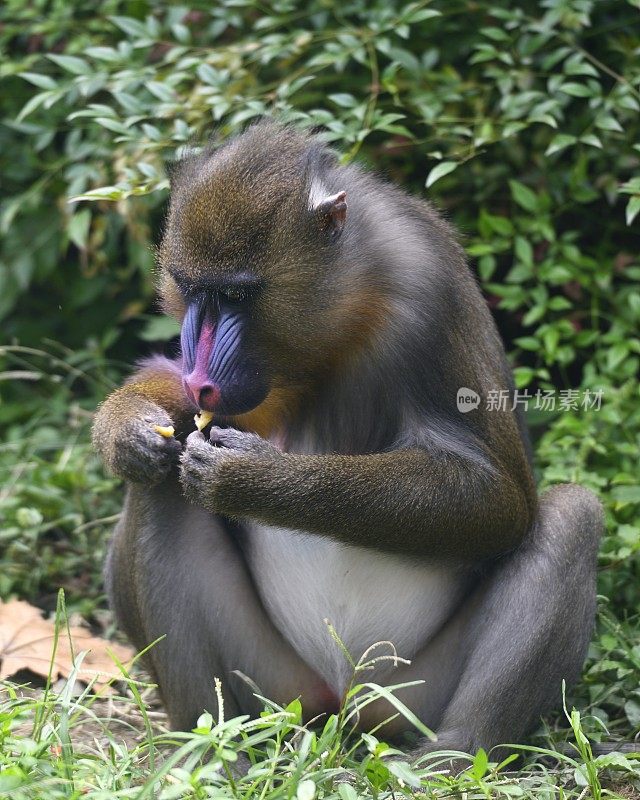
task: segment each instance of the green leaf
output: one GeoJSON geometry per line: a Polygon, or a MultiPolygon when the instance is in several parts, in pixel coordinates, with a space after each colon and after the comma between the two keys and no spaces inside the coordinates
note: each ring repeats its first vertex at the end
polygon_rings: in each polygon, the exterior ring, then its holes
{"type": "Polygon", "coordinates": [[[221,76],[219,72],[210,65],[206,63],[203,63],[197,66],[196,73],[200,80],[209,85],[217,85],[220,81],[221,76]]]}
{"type": "Polygon", "coordinates": [[[141,127],[147,137],[152,141],[160,141],[162,138],[162,134],[160,130],[155,126],[147,123],[143,123],[141,127]]]}
{"type": "Polygon", "coordinates": [[[544,155],[551,155],[561,151],[567,147],[577,142],[577,137],[565,134],[558,134],[554,136],[546,150],[544,155]]]}
{"type": "Polygon", "coordinates": [[[93,58],[109,62],[117,62],[123,59],[123,55],[112,47],[98,46],[93,47],[89,47],[84,50],[85,54],[93,58]]]}
{"type": "Polygon", "coordinates": [[[185,25],[181,23],[175,23],[171,26],[171,30],[175,37],[177,41],[184,44],[190,42],[191,38],[191,34],[189,28],[185,25]]]}
{"type": "Polygon", "coordinates": [[[474,757],[471,772],[476,779],[479,780],[486,774],[488,767],[488,757],[486,751],[482,748],[480,748],[474,757]]]}
{"type": "Polygon", "coordinates": [[[74,202],[82,200],[89,200],[93,201],[98,200],[119,200],[123,198],[126,193],[124,189],[114,186],[106,186],[91,190],[79,195],[70,198],[70,202],[74,202]]]}
{"type": "Polygon", "coordinates": [[[483,209],[481,212],[481,222],[486,224],[495,232],[502,236],[508,237],[513,234],[513,223],[505,216],[494,215],[489,213],[483,209]]]}
{"type": "Polygon", "coordinates": [[[580,142],[581,142],[597,148],[601,150],[603,146],[601,140],[594,134],[586,134],[578,138],[580,142]]]}
{"type": "MultiPolygon", "coordinates": [[[[128,114],[140,114],[144,109],[143,104],[139,98],[131,94],[120,91],[113,91],[113,96],[128,114]]],[[[113,116],[116,116],[114,112],[113,116]]]]}
{"type": "Polygon", "coordinates": [[[384,764],[392,774],[406,785],[412,788],[418,789],[422,785],[419,776],[415,774],[408,763],[403,761],[389,761],[384,764]]]}
{"type": "MultiPolygon", "coordinates": [[[[291,715],[290,724],[295,725],[301,723],[302,719],[302,705],[300,699],[295,699],[286,706],[284,710],[291,715]]],[[[178,333],[179,331],[179,324],[178,327],[178,333]]],[[[175,332],[173,335],[177,335],[175,332]]]]}
{"type": "Polygon", "coordinates": [[[624,707],[628,721],[633,728],[636,728],[640,726],[640,702],[633,699],[628,699],[624,707]]]}
{"type": "Polygon", "coordinates": [[[17,509],[15,516],[16,521],[19,526],[24,529],[32,528],[38,526],[43,522],[44,518],[41,512],[36,508],[26,507],[22,507],[17,509]]]}
{"type": "Polygon", "coordinates": [[[338,784],[337,790],[341,800],[358,800],[358,795],[354,787],[344,781],[343,781],[338,784]]]}
{"type": "Polygon", "coordinates": [[[73,215],[70,219],[67,225],[67,233],[72,242],[81,250],[86,248],[87,241],[91,222],[91,212],[88,208],[84,208],[73,215]]]}
{"type": "Polygon", "coordinates": [[[533,271],[531,266],[521,262],[518,262],[508,273],[505,280],[509,283],[516,284],[525,282],[532,277],[533,271]]]}
{"type": "Polygon", "coordinates": [[[640,503],[640,485],[622,485],[620,486],[616,486],[612,488],[610,494],[613,499],[620,502],[631,503],[640,503]]]}
{"type": "Polygon", "coordinates": [[[16,122],[21,122],[34,111],[41,106],[45,104],[48,100],[54,96],[51,91],[45,91],[37,94],[30,98],[28,102],[23,107],[16,118],[16,122]]]}
{"type": "Polygon", "coordinates": [[[531,308],[524,316],[522,321],[524,326],[528,326],[538,321],[543,317],[546,312],[546,304],[539,304],[531,308]]]}
{"type": "Polygon", "coordinates": [[[408,14],[404,14],[402,18],[406,22],[412,24],[436,17],[442,16],[440,11],[433,9],[416,9],[408,14]]]}
{"type": "Polygon", "coordinates": [[[626,208],[626,224],[630,226],[640,211],[640,196],[636,197],[632,197],[629,201],[626,208]]]}
{"type": "Polygon", "coordinates": [[[508,181],[514,201],[527,211],[534,212],[538,210],[538,199],[536,194],[529,188],[517,180],[512,179],[508,181]]]}
{"type": "Polygon", "coordinates": [[[488,281],[492,276],[496,267],[496,258],[492,255],[484,255],[479,259],[478,266],[478,270],[482,281],[488,281]]]}
{"type": "Polygon", "coordinates": [[[345,93],[339,93],[335,94],[330,94],[327,98],[337,105],[341,107],[348,108],[352,108],[356,106],[358,101],[356,99],[353,95],[345,93]]]}
{"type": "Polygon", "coordinates": [[[196,727],[192,730],[195,732],[204,734],[210,732],[213,725],[213,718],[211,714],[205,711],[198,719],[196,723],[196,727]]]}
{"type": "Polygon", "coordinates": [[[586,75],[592,77],[598,77],[598,72],[591,64],[585,61],[581,53],[575,53],[574,55],[567,59],[563,66],[563,71],[568,75],[586,75]]]}
{"type": "Polygon", "coordinates": [[[7,793],[6,796],[9,796],[9,792],[23,785],[28,786],[32,779],[17,766],[5,766],[0,774],[0,792],[7,793]]]}
{"type": "Polygon", "coordinates": [[[126,34],[134,38],[149,38],[149,32],[144,24],[134,18],[123,16],[110,16],[109,19],[126,34]]]}
{"type": "Polygon", "coordinates": [[[631,293],[628,298],[629,306],[634,313],[636,317],[640,318],[640,294],[635,293],[631,293]]]}
{"type": "Polygon", "coordinates": [[[557,311],[562,310],[566,310],[572,308],[572,303],[565,297],[558,295],[551,297],[548,303],[548,308],[557,311]]]}
{"type": "Polygon", "coordinates": [[[137,168],[141,174],[145,177],[149,179],[154,179],[158,177],[158,173],[154,165],[146,162],[138,162],[137,168]]]}
{"type": "Polygon", "coordinates": [[[505,42],[510,40],[510,34],[502,28],[493,26],[480,29],[480,33],[488,38],[498,42],[505,42]]]}
{"type": "Polygon", "coordinates": [[[120,134],[129,134],[129,129],[123,123],[115,119],[104,117],[96,117],[95,122],[102,127],[120,134]]]}
{"type": "Polygon", "coordinates": [[[389,688],[370,682],[363,682],[362,686],[371,690],[385,699],[408,721],[420,732],[431,741],[437,741],[437,735],[430,729],[400,700],[396,696],[389,688]]]}
{"type": "Polygon", "coordinates": [[[629,346],[627,342],[618,342],[608,349],[607,354],[607,365],[608,369],[613,370],[620,365],[623,360],[629,355],[629,346]]]}
{"type": "Polygon", "coordinates": [[[515,240],[515,253],[518,259],[526,265],[530,267],[533,263],[533,249],[529,241],[521,236],[517,236],[515,240]]]}
{"type": "Polygon", "coordinates": [[[605,114],[597,117],[595,121],[595,126],[603,130],[618,132],[623,133],[624,129],[613,115],[609,114],[605,114]]]}
{"type": "Polygon", "coordinates": [[[155,97],[164,102],[172,102],[176,99],[175,94],[172,88],[166,84],[155,81],[149,81],[146,85],[149,90],[155,97]]]}
{"type": "Polygon", "coordinates": [[[540,348],[540,342],[535,337],[529,336],[531,337],[520,337],[515,339],[514,342],[517,346],[529,351],[538,351],[540,348]]]}
{"type": "Polygon", "coordinates": [[[91,67],[84,59],[74,56],[53,54],[49,53],[47,57],[52,61],[60,66],[67,71],[77,75],[87,75],[91,73],[91,67]]]}
{"type": "Polygon", "coordinates": [[[532,368],[526,367],[517,367],[513,370],[515,386],[519,389],[526,388],[531,382],[535,376],[535,372],[532,368]]]}
{"type": "Polygon", "coordinates": [[[544,343],[545,349],[548,355],[552,357],[555,355],[559,341],[560,335],[558,329],[554,327],[550,328],[547,328],[542,335],[542,339],[544,343]]]}
{"type": "Polygon", "coordinates": [[[431,187],[437,181],[443,177],[451,173],[459,166],[458,162],[448,161],[444,161],[435,166],[430,172],[426,180],[426,188],[431,187]]]}
{"type": "Polygon", "coordinates": [[[17,74],[22,78],[28,81],[39,88],[49,90],[57,88],[56,81],[50,76],[38,73],[26,72],[21,72],[17,74]]]}
{"type": "Polygon", "coordinates": [[[309,779],[307,779],[299,782],[296,793],[297,800],[313,800],[316,793],[316,785],[314,781],[309,779]]]}
{"type": "Polygon", "coordinates": [[[568,82],[561,85],[558,89],[561,91],[572,96],[581,98],[593,96],[593,92],[590,88],[582,84],[574,82],[568,82]]]}

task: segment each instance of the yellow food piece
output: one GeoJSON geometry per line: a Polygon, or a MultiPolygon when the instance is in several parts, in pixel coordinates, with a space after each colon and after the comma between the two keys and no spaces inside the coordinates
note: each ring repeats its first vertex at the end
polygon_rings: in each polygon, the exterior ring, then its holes
{"type": "Polygon", "coordinates": [[[173,426],[166,426],[154,425],[154,431],[166,438],[170,438],[174,436],[175,430],[173,426]]]}
{"type": "Polygon", "coordinates": [[[213,413],[205,410],[200,410],[194,417],[194,421],[198,431],[202,431],[213,419],[213,413]]]}

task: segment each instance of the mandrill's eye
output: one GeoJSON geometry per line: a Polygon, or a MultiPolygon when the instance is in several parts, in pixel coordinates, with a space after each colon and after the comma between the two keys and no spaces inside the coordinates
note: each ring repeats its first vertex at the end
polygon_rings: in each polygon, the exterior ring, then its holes
{"type": "Polygon", "coordinates": [[[233,303],[239,303],[244,302],[247,298],[247,290],[241,286],[229,286],[220,290],[221,297],[233,303]]]}

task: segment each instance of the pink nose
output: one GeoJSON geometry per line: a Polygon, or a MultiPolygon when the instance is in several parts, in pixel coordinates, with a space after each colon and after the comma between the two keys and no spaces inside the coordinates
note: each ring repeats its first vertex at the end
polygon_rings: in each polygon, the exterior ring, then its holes
{"type": "Polygon", "coordinates": [[[219,402],[220,396],[220,390],[215,386],[208,382],[203,382],[191,374],[183,379],[185,390],[192,400],[200,409],[208,411],[214,411],[219,402]]]}

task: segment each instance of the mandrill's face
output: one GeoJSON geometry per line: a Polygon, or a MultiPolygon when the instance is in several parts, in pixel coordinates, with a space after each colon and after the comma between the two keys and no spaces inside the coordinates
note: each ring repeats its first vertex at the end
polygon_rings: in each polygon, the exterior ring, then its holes
{"type": "Polygon", "coordinates": [[[309,207],[309,190],[297,166],[289,172],[286,161],[281,175],[256,170],[249,177],[232,148],[185,163],[174,182],[167,226],[160,250],[163,301],[167,310],[182,320],[181,340],[184,390],[196,407],[225,417],[247,413],[261,404],[272,388],[301,386],[331,350],[330,339],[338,332],[330,314],[336,306],[331,290],[331,266],[339,249],[338,240],[346,214],[345,192],[330,196],[314,207],[309,207]]]}
{"type": "Polygon", "coordinates": [[[235,282],[222,287],[210,288],[198,292],[188,300],[181,332],[181,342],[183,365],[183,384],[186,394],[198,408],[225,416],[239,414],[252,410],[264,400],[270,388],[270,379],[266,366],[266,359],[261,355],[251,331],[252,319],[251,311],[259,285],[245,276],[235,276],[235,282]]]}

